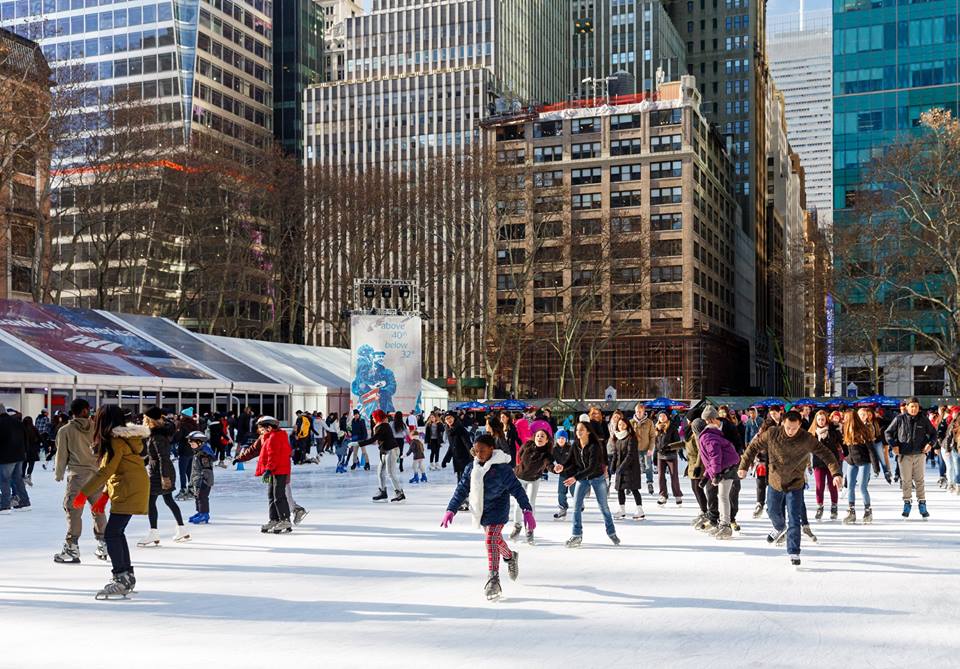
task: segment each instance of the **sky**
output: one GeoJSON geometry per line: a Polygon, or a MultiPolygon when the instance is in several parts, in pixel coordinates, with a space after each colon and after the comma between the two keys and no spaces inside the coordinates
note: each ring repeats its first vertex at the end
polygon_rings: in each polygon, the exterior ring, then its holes
{"type": "MultiPolygon", "coordinates": [[[[781,14],[796,13],[799,9],[799,0],[769,0],[767,7],[768,16],[781,14]]],[[[806,0],[806,11],[830,9],[832,6],[832,0],[806,0]]]]}

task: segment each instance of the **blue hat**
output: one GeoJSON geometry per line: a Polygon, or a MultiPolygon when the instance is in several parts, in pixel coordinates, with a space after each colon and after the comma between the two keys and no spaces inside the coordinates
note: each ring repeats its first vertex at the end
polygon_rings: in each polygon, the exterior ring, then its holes
{"type": "Polygon", "coordinates": [[[192,418],[194,415],[194,411],[193,407],[188,407],[181,412],[181,415],[192,418]]]}
{"type": "Polygon", "coordinates": [[[561,438],[568,439],[569,439],[568,433],[567,433],[566,429],[560,429],[556,432],[555,437],[557,439],[561,438]]]}

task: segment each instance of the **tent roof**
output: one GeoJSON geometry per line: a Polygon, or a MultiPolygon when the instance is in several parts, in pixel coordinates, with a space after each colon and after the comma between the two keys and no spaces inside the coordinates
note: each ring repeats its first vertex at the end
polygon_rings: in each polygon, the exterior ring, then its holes
{"type": "Polygon", "coordinates": [[[332,391],[349,392],[350,384],[349,380],[337,372],[342,365],[330,351],[335,349],[233,338],[210,335],[202,335],[203,339],[215,345],[241,361],[254,360],[268,363],[269,372],[280,381],[292,386],[322,386],[332,391]]]}

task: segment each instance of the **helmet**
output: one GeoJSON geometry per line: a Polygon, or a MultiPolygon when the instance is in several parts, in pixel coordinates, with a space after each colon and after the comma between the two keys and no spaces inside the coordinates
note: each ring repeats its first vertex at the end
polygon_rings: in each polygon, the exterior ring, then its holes
{"type": "Polygon", "coordinates": [[[207,438],[204,432],[198,431],[192,431],[187,437],[187,441],[202,441],[200,442],[206,441],[207,438]]]}
{"type": "Polygon", "coordinates": [[[271,416],[261,416],[257,421],[257,426],[266,426],[279,427],[280,425],[279,421],[275,418],[271,416]]]}

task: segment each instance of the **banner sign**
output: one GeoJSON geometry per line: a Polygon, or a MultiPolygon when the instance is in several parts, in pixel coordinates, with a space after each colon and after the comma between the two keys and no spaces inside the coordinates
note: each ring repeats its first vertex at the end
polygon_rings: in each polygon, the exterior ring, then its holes
{"type": "Polygon", "coordinates": [[[421,344],[421,318],[416,316],[382,316],[356,315],[351,317],[351,407],[359,410],[364,419],[368,419],[377,408],[388,412],[401,411],[407,414],[420,411],[420,396],[422,379],[421,366],[422,351],[421,344]]]}
{"type": "Polygon", "coordinates": [[[161,349],[136,333],[110,320],[93,310],[32,303],[15,300],[0,300],[0,330],[31,346],[78,373],[117,376],[151,376],[165,378],[196,379],[212,379],[213,377],[183,360],[161,349]]]}

